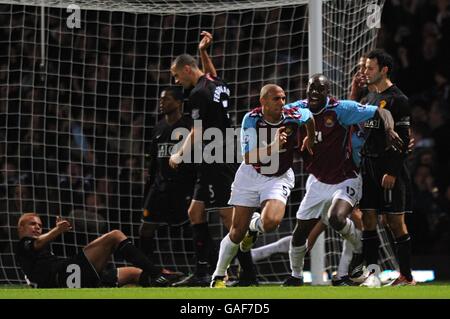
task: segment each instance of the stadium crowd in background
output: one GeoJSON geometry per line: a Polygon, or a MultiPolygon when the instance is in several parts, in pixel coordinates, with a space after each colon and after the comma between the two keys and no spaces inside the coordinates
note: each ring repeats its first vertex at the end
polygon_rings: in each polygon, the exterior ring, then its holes
{"type": "MultiPolygon", "coordinates": [[[[170,84],[169,70],[172,57],[170,42],[186,42],[173,29],[173,15],[151,19],[144,14],[135,20],[133,14],[85,14],[89,25],[78,32],[67,32],[64,19],[59,19],[60,9],[52,9],[48,24],[48,63],[45,70],[40,70],[38,21],[35,7],[28,7],[26,16],[23,7],[2,4],[0,12],[0,40],[13,44],[0,47],[0,251],[8,249],[9,228],[15,229],[20,214],[26,210],[41,213],[45,225],[53,224],[56,217],[90,216],[95,233],[120,228],[126,235],[137,234],[141,215],[141,197],[145,175],[143,159],[148,150],[151,130],[157,121],[156,110],[160,83],[170,84]],[[148,55],[148,41],[158,43],[158,55],[148,55]],[[160,26],[167,29],[160,35],[160,26]],[[140,31],[134,36],[136,25],[140,31]],[[49,212],[50,220],[43,217],[49,212]],[[126,39],[136,39],[136,44],[126,39]]],[[[408,157],[413,183],[413,214],[406,217],[409,230],[414,236],[412,247],[413,254],[450,254],[450,160],[447,149],[450,132],[450,68],[447,60],[450,50],[450,0],[387,0],[383,12],[377,47],[383,48],[394,57],[397,66],[391,78],[409,98],[412,116],[412,134],[416,145],[408,157]]],[[[235,102],[240,109],[233,123],[237,124],[249,105],[256,105],[261,81],[269,81],[274,73],[282,74],[277,84],[292,92],[291,100],[301,98],[300,83],[307,83],[302,77],[286,86],[286,78],[298,77],[300,65],[296,63],[289,68],[282,64],[266,77],[261,78],[259,69],[250,69],[251,88],[248,83],[231,89],[240,97],[235,102]]],[[[232,63],[222,58],[225,49],[224,24],[219,17],[211,29],[216,40],[212,54],[219,70],[232,63]]],[[[75,243],[83,245],[94,239],[82,231],[64,239],[75,249],[75,243]]],[[[279,45],[285,45],[289,30],[268,28],[266,36],[276,36],[276,31],[281,33],[279,45]]],[[[287,51],[283,57],[270,56],[266,62],[274,65],[294,52],[287,51]]],[[[248,46],[249,30],[240,33],[242,47],[248,46]]],[[[261,52],[253,52],[249,58],[250,62],[261,59],[261,52]]],[[[247,77],[235,70],[236,74],[223,74],[222,78],[247,77]]],[[[233,69],[245,72],[246,66],[236,65],[233,69]]],[[[184,53],[181,45],[174,53],[184,53]]],[[[260,25],[254,32],[263,32],[260,25]]],[[[226,50],[236,51],[235,46],[226,50]]],[[[261,41],[256,36],[252,41],[261,41]]]]}
{"type": "Polygon", "coordinates": [[[413,0],[387,1],[383,10],[382,25],[378,38],[377,47],[383,48],[394,57],[397,68],[394,68],[392,79],[409,99],[412,118],[411,124],[412,136],[415,140],[415,147],[408,160],[413,182],[413,213],[406,217],[409,230],[414,236],[412,247],[413,254],[449,254],[450,224],[450,213],[449,209],[450,197],[450,158],[447,151],[450,132],[450,67],[447,56],[450,52],[450,1],[446,0],[427,1],[413,0]]]}

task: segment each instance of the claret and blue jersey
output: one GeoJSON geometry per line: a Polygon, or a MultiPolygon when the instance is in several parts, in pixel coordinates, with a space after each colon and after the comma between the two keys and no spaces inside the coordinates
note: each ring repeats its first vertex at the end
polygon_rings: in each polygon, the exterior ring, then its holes
{"type": "MultiPolygon", "coordinates": [[[[374,117],[377,107],[370,105],[362,105],[354,101],[346,100],[339,100],[332,98],[328,98],[325,108],[321,111],[314,115],[316,131],[316,137],[313,156],[307,153],[304,154],[305,167],[308,173],[313,174],[319,181],[329,184],[337,184],[349,178],[354,178],[358,169],[359,153],[363,140],[354,130],[354,126],[367,120],[374,117]],[[352,139],[355,144],[352,144],[352,139]]],[[[285,106],[289,108],[299,108],[304,109],[308,108],[308,104],[307,100],[300,100],[285,106]]],[[[299,137],[303,139],[304,135],[299,137]]]]}
{"type": "MultiPolygon", "coordinates": [[[[271,175],[279,176],[283,174],[292,166],[294,150],[297,145],[297,140],[298,128],[308,121],[313,116],[308,109],[295,107],[287,107],[283,107],[282,117],[279,122],[273,123],[266,121],[263,116],[262,107],[258,107],[247,113],[244,117],[241,128],[241,150],[243,155],[257,148],[265,147],[272,142],[273,136],[277,128],[284,127],[287,134],[287,142],[279,152],[279,167],[276,173],[271,175]]],[[[271,163],[252,163],[253,167],[259,172],[262,165],[269,166],[271,163]]]]}

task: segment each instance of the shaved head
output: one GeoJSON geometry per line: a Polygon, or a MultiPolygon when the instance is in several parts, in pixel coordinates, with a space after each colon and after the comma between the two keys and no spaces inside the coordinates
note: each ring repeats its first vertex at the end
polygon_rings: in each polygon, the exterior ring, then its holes
{"type": "Polygon", "coordinates": [[[186,65],[188,65],[193,68],[198,68],[197,62],[194,57],[188,54],[184,54],[177,56],[175,59],[172,63],[172,67],[174,67],[178,69],[183,67],[186,65]]]}
{"type": "Polygon", "coordinates": [[[264,86],[263,86],[260,92],[260,98],[267,98],[269,94],[270,94],[277,91],[282,90],[283,90],[281,87],[275,84],[268,84],[264,86]]]}
{"type": "Polygon", "coordinates": [[[318,112],[323,109],[326,105],[328,96],[330,92],[330,81],[325,75],[321,74],[315,74],[309,78],[307,89],[306,91],[308,102],[308,106],[310,110],[314,113],[318,112]]]}
{"type": "Polygon", "coordinates": [[[308,88],[311,84],[315,83],[319,83],[322,85],[326,86],[326,87],[329,93],[330,87],[330,82],[328,78],[323,74],[317,73],[310,77],[308,83],[308,88]]]}
{"type": "Polygon", "coordinates": [[[279,121],[282,116],[283,108],[285,104],[286,98],[284,90],[280,86],[273,84],[267,84],[261,89],[260,94],[260,102],[263,109],[264,119],[273,122],[279,121]]]}

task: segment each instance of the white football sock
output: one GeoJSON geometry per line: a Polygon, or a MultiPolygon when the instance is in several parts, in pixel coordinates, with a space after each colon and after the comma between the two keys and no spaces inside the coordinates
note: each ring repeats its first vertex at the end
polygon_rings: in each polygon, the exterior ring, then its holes
{"type": "Polygon", "coordinates": [[[353,246],[348,240],[344,240],[343,243],[343,248],[338,267],[337,274],[338,279],[348,275],[348,271],[353,255],[353,246]]]}
{"type": "Polygon", "coordinates": [[[217,276],[221,276],[222,277],[226,275],[226,272],[232,260],[237,254],[239,248],[239,244],[235,244],[231,240],[228,233],[221,242],[218,260],[215,271],[213,275],[213,278],[217,276]]]}
{"type": "Polygon", "coordinates": [[[279,253],[288,253],[292,237],[293,236],[287,236],[282,238],[277,241],[267,245],[252,249],[251,252],[253,261],[256,262],[263,259],[270,257],[272,254],[279,253]]]}
{"type": "Polygon", "coordinates": [[[249,229],[252,231],[256,231],[260,233],[264,233],[265,232],[262,224],[261,215],[258,213],[254,213],[250,222],[249,229]]]}
{"type": "Polygon", "coordinates": [[[362,253],[362,243],[361,239],[362,233],[359,229],[356,228],[353,222],[353,221],[348,218],[346,218],[346,225],[337,233],[340,233],[344,239],[348,240],[353,246],[355,253],[362,253]]]}
{"type": "Polygon", "coordinates": [[[290,260],[290,264],[292,271],[292,276],[296,278],[300,278],[303,277],[304,258],[306,254],[307,250],[307,246],[306,242],[305,245],[297,247],[292,246],[292,242],[290,245],[289,254],[290,260]]]}

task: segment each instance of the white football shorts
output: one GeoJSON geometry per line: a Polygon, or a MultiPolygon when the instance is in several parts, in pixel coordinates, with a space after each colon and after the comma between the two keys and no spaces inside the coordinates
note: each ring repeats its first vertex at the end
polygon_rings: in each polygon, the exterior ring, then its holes
{"type": "Polygon", "coordinates": [[[231,187],[231,195],[228,205],[251,207],[260,207],[265,200],[274,199],[281,200],[285,205],[295,182],[295,178],[293,170],[291,168],[282,175],[278,176],[266,176],[259,173],[250,165],[246,165],[243,161],[236,173],[234,181],[231,187]]]}
{"type": "Polygon", "coordinates": [[[319,218],[323,220],[327,220],[327,213],[334,199],[339,199],[345,200],[354,207],[360,201],[362,194],[362,179],[360,175],[355,178],[348,179],[338,184],[326,184],[321,182],[314,176],[310,174],[306,183],[306,192],[304,197],[302,200],[296,215],[297,219],[303,220],[307,220],[319,218]]]}

